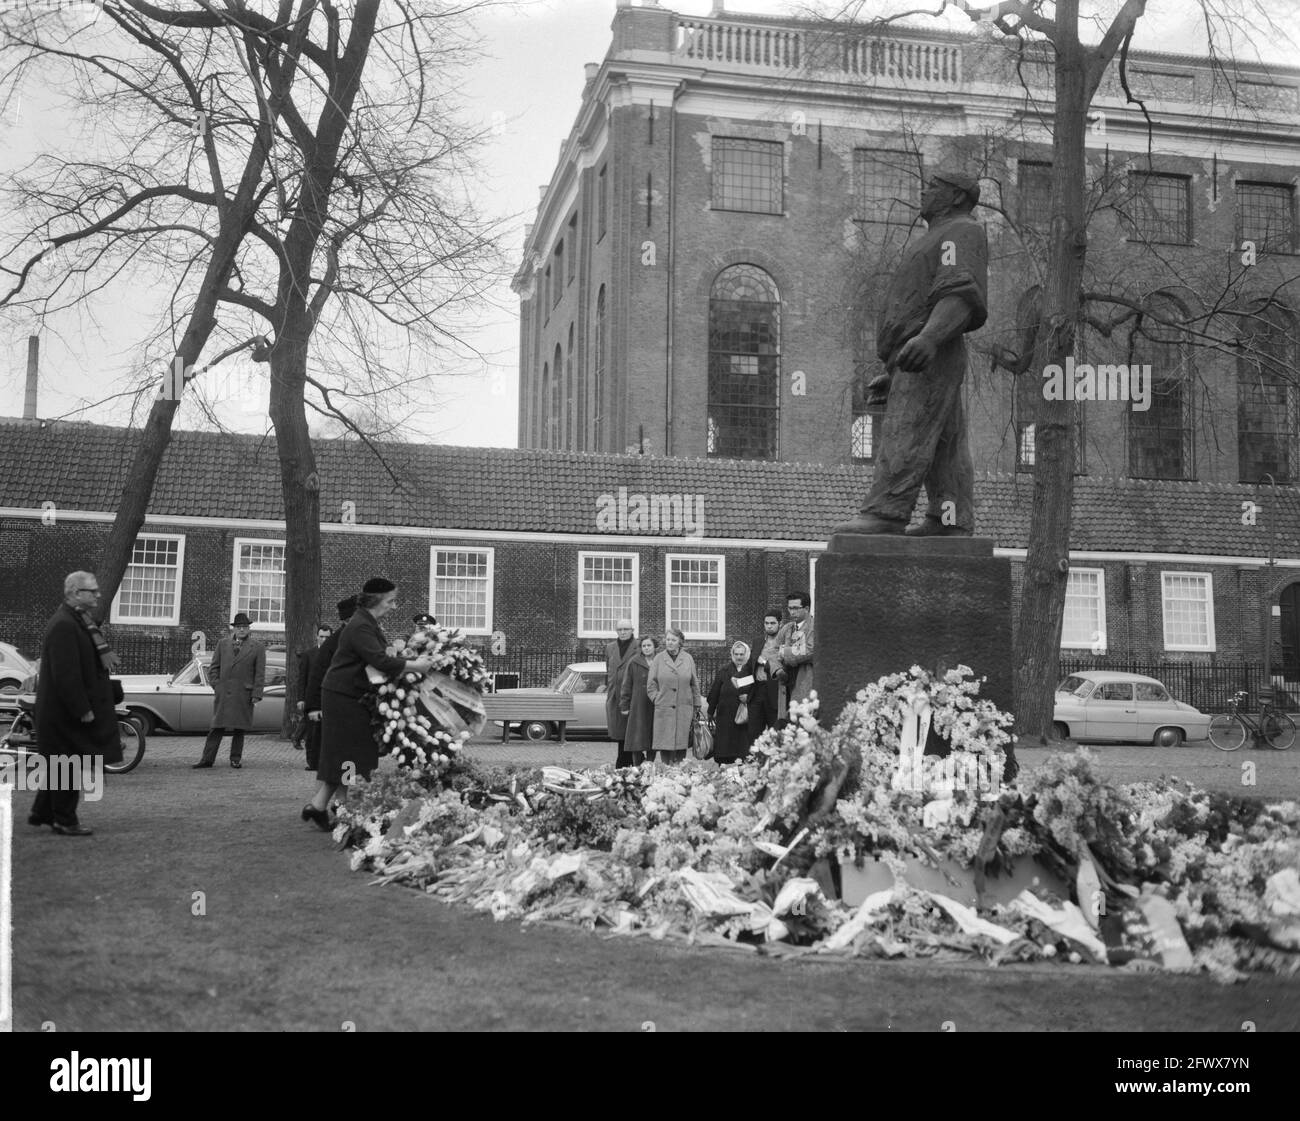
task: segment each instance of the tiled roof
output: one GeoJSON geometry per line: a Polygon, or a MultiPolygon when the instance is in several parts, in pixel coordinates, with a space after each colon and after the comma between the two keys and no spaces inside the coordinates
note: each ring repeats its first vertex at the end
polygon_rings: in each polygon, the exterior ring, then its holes
{"type": "MultiPolygon", "coordinates": [[[[342,521],[343,502],[354,502],[357,523],[452,529],[590,534],[609,527],[598,524],[602,495],[617,507],[621,486],[629,494],[703,495],[703,537],[823,541],[832,527],[856,509],[871,480],[870,467],[677,458],[413,444],[379,444],[392,475],[358,440],[315,440],[323,521],[342,521]]],[[[1242,485],[1162,482],[1082,477],[1076,481],[1072,549],[1207,554],[1293,557],[1300,553],[1300,490],[1242,485]],[[1259,504],[1255,525],[1243,524],[1243,502],[1259,504]]],[[[0,420],[0,507],[38,509],[48,500],[60,508],[112,512],[117,504],[139,432],[135,430],[69,423],[37,424],[0,420]]],[[[167,451],[149,506],[149,514],[280,520],[283,516],[275,438],[177,430],[167,451]]],[[[1030,476],[982,476],[976,483],[977,531],[1002,547],[1023,548],[1026,544],[1033,487],[1030,476]]],[[[681,539],[681,526],[631,531],[681,539]]]]}

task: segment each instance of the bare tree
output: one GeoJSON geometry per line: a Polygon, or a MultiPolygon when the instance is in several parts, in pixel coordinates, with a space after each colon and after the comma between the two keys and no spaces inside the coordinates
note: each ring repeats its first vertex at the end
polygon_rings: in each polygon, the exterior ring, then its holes
{"type": "MultiPolygon", "coordinates": [[[[359,421],[381,394],[403,385],[410,370],[455,336],[457,308],[480,297],[497,267],[495,233],[475,216],[466,178],[475,135],[459,126],[448,106],[448,72],[472,53],[462,7],[392,3],[381,21],[379,0],[357,0],[347,14],[329,0],[282,0],[273,19],[240,0],[170,10],[139,0],[108,0],[93,31],[51,35],[48,22],[35,15],[6,24],[4,81],[12,85],[34,66],[51,67],[112,133],[94,157],[42,154],[16,181],[12,204],[30,217],[26,228],[0,256],[11,283],[0,304],[47,313],[160,270],[172,283],[163,328],[176,341],[171,365],[187,382],[213,365],[197,366],[206,345],[222,345],[218,359],[244,349],[269,368],[269,410],[276,434],[287,528],[286,629],[290,649],[309,646],[320,601],[320,482],[305,417],[308,406],[368,442],[372,435],[359,421]],[[313,343],[328,343],[330,356],[313,363],[313,343]]],[[[130,559],[177,408],[181,378],[172,376],[170,389],[153,402],[98,574],[109,604],[130,559]]]]}

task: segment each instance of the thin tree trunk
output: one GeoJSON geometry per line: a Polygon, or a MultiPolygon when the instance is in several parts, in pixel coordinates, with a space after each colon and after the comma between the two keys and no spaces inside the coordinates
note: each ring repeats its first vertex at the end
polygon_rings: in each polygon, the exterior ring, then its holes
{"type": "MultiPolygon", "coordinates": [[[[1046,738],[1051,731],[1055,688],[1059,675],[1060,643],[1069,567],[1069,550],[1076,455],[1076,403],[1040,400],[1036,402],[1033,502],[1017,632],[1017,734],[1022,738],[1046,738]]],[[[1090,98],[1086,86],[1086,54],[1077,37],[1077,0],[1062,0],[1058,7],[1056,93],[1054,120],[1052,218],[1046,286],[1041,323],[1035,345],[1034,362],[1024,376],[1039,378],[1048,363],[1063,364],[1066,355],[1073,353],[1078,335],[1080,287],[1086,250],[1084,207],[1086,113],[1090,98]]]]}

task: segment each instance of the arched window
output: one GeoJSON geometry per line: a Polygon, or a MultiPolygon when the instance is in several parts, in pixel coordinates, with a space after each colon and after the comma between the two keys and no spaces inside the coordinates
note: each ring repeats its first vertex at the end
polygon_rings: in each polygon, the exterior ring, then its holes
{"type": "Polygon", "coordinates": [[[707,455],[745,459],[776,459],[778,452],[780,353],[780,298],[776,284],[764,270],[747,263],[724,268],[716,277],[710,293],[708,374],[707,455]]]}
{"type": "Polygon", "coordinates": [[[1129,475],[1139,478],[1192,480],[1195,476],[1193,408],[1194,384],[1192,353],[1185,328],[1179,325],[1186,321],[1187,310],[1174,298],[1158,294],[1147,301],[1148,312],[1135,327],[1128,354],[1130,398],[1145,381],[1149,366],[1149,407],[1140,410],[1132,406],[1142,402],[1131,400],[1128,412],[1129,475]]]}
{"type": "Polygon", "coordinates": [[[594,451],[603,451],[604,391],[606,364],[606,299],[605,286],[599,288],[596,302],[593,374],[591,388],[591,446],[594,451]]]}
{"type": "Polygon", "coordinates": [[[538,413],[538,429],[536,447],[550,448],[550,408],[551,400],[550,367],[548,363],[544,363],[542,372],[538,413]]]}
{"type": "Polygon", "coordinates": [[[565,374],[565,429],[563,446],[568,450],[574,450],[578,445],[576,434],[575,416],[577,409],[577,395],[574,380],[573,362],[574,356],[574,325],[571,321],[568,333],[568,344],[565,374]]]}
{"type": "Polygon", "coordinates": [[[561,448],[563,397],[564,380],[563,375],[563,355],[561,345],[557,343],[554,353],[551,402],[550,407],[548,447],[554,449],[561,448]]]}
{"type": "Polygon", "coordinates": [[[1275,304],[1264,304],[1243,319],[1239,328],[1238,398],[1239,482],[1258,483],[1266,473],[1277,483],[1300,481],[1300,394],[1293,380],[1300,365],[1300,332],[1295,314],[1275,304]]]}

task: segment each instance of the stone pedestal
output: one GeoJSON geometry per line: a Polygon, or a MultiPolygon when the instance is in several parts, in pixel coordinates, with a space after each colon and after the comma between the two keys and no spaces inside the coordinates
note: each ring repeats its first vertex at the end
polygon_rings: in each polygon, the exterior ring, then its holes
{"type": "Polygon", "coordinates": [[[987,680],[979,692],[1004,710],[1014,712],[1010,560],[994,557],[992,539],[952,537],[909,538],[899,535],[860,536],[836,535],[817,564],[815,618],[815,687],[821,701],[820,720],[829,727],[859,689],[883,676],[908,670],[914,663],[932,671],[940,661],[950,669],[962,663],[987,680]]]}

